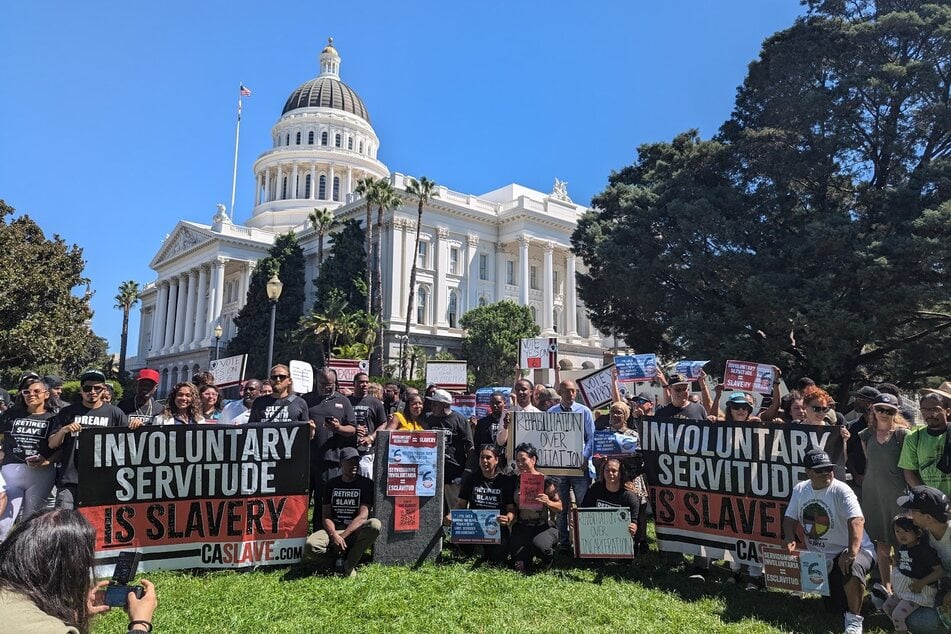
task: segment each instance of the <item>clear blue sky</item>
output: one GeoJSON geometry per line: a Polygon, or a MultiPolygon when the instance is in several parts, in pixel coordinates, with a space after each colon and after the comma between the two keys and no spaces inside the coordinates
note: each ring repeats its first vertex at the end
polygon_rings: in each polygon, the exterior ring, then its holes
{"type": "MultiPolygon", "coordinates": [[[[255,92],[244,104],[236,202],[237,222],[248,218],[253,190],[252,162],[270,145],[270,132],[290,92],[318,73],[317,54],[331,35],[342,58],[341,76],[364,100],[381,143],[378,157],[393,171],[429,177],[453,190],[480,194],[512,182],[548,192],[555,177],[568,181],[571,198],[586,205],[605,185],[610,172],[633,162],[637,145],[669,138],[692,127],[709,137],[730,114],[736,89],[766,36],[789,26],[803,10],[796,0],[668,0],[664,2],[366,2],[357,4],[228,2],[49,2],[4,2],[0,14],[0,198],[38,221],[45,230],[83,247],[94,292],[94,330],[118,350],[121,315],[112,305],[122,280],[153,281],[148,263],[179,218],[209,223],[217,203],[230,201],[237,85],[242,81],[255,92]]],[[[135,353],[138,312],[132,318],[130,355],[135,353]]]]}

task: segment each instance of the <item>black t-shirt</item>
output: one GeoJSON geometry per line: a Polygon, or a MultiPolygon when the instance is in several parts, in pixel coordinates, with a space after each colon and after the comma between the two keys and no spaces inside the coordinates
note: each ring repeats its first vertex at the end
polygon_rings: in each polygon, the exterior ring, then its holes
{"type": "Polygon", "coordinates": [[[356,435],[346,436],[329,431],[324,423],[326,418],[331,417],[337,418],[342,424],[351,425],[354,421],[354,411],[348,399],[337,392],[325,397],[314,392],[304,394],[304,400],[309,407],[308,416],[310,420],[314,420],[316,427],[316,433],[311,442],[311,464],[320,467],[326,462],[335,463],[339,462],[339,450],[345,447],[356,447],[356,435]]]}
{"type": "Polygon", "coordinates": [[[932,573],[934,566],[942,564],[939,556],[929,543],[927,537],[923,536],[918,543],[910,546],[899,545],[897,549],[898,570],[908,577],[916,580],[920,580],[932,573]]]}
{"type": "Polygon", "coordinates": [[[603,481],[598,481],[589,488],[580,506],[583,508],[596,508],[611,507],[615,508],[628,507],[631,513],[632,523],[638,516],[640,505],[640,501],[638,497],[634,492],[626,490],[623,486],[618,492],[612,492],[608,491],[603,481]]]}
{"type": "MultiPolygon", "coordinates": [[[[858,475],[864,475],[867,461],[859,433],[868,427],[868,417],[873,414],[865,414],[854,420],[849,428],[850,434],[850,438],[846,441],[847,453],[846,465],[850,473],[858,475]]],[[[841,413],[836,412],[836,416],[837,424],[846,425],[844,417],[840,419],[841,413]]]]}
{"type": "Polygon", "coordinates": [[[458,499],[467,501],[469,509],[478,509],[497,510],[504,513],[508,504],[514,504],[515,477],[503,474],[497,474],[490,480],[486,480],[480,469],[467,475],[463,480],[458,499]]]}
{"type": "Polygon", "coordinates": [[[152,397],[145,402],[137,407],[135,394],[120,401],[117,406],[122,411],[128,415],[134,414],[146,417],[150,417],[157,416],[162,414],[162,408],[157,405],[152,397]]]}
{"type": "MultiPolygon", "coordinates": [[[[368,434],[374,433],[380,426],[385,425],[388,419],[383,403],[377,398],[370,396],[358,397],[352,396],[348,398],[353,408],[354,421],[356,425],[366,425],[368,434]]],[[[373,449],[362,445],[357,445],[358,449],[361,453],[367,453],[373,449]]]]}
{"type": "Polygon", "coordinates": [[[363,476],[357,475],[354,481],[347,483],[340,477],[333,478],[327,484],[323,493],[323,504],[331,506],[330,518],[334,521],[335,527],[339,530],[345,529],[358,514],[361,505],[366,505],[372,513],[374,492],[372,480],[363,476]]]}
{"type": "Polygon", "coordinates": [[[249,418],[249,423],[266,422],[285,422],[308,421],[308,407],[304,398],[297,395],[291,395],[286,398],[279,399],[273,395],[265,395],[255,399],[252,405],[249,418]]]}
{"type": "Polygon", "coordinates": [[[472,432],[471,427],[464,417],[456,412],[451,411],[446,417],[437,417],[431,414],[427,416],[426,421],[431,430],[446,430],[444,482],[450,482],[455,479],[463,476],[469,453],[473,447],[472,432]]]}
{"type": "Polygon", "coordinates": [[[707,420],[707,413],[701,404],[697,403],[689,402],[683,407],[676,407],[672,404],[668,404],[658,409],[654,416],[661,419],[670,418],[675,418],[695,420],[707,420]]]}
{"type": "Polygon", "coordinates": [[[5,413],[0,421],[0,430],[3,434],[3,446],[4,456],[2,464],[16,464],[25,463],[25,458],[40,454],[44,450],[48,450],[46,443],[50,433],[51,421],[56,415],[52,412],[46,412],[42,414],[29,414],[26,410],[19,408],[14,408],[5,413]]]}
{"type": "Polygon", "coordinates": [[[478,420],[475,428],[473,441],[474,447],[479,448],[486,444],[495,444],[497,435],[502,426],[502,419],[494,417],[490,414],[478,420]]]}
{"type": "MultiPolygon", "coordinates": [[[[80,403],[64,407],[52,420],[49,435],[55,434],[63,427],[78,421],[84,427],[125,427],[127,423],[127,416],[120,410],[111,404],[102,404],[98,409],[91,409],[80,403]]],[[[76,463],[79,449],[78,435],[66,434],[62,446],[56,450],[60,455],[60,465],[57,475],[57,486],[72,485],[78,485],[78,472],[76,463]]]]}

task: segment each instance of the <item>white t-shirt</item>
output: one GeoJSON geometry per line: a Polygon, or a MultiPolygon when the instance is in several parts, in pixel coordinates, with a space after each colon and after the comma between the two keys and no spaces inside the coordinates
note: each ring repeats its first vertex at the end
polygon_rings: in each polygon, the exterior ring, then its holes
{"type": "Polygon", "coordinates": [[[933,535],[929,533],[929,543],[935,550],[941,560],[943,568],[947,571],[951,573],[951,519],[946,523],[946,528],[943,535],[940,539],[936,539],[933,535]]]}
{"type": "Polygon", "coordinates": [[[247,424],[250,416],[250,409],[244,406],[243,400],[239,399],[228,403],[223,407],[218,423],[223,424],[240,425],[247,424]]]}
{"type": "MultiPolygon", "coordinates": [[[[864,517],[855,494],[845,483],[834,479],[830,485],[823,489],[815,490],[809,480],[798,483],[795,487],[785,515],[798,521],[802,527],[811,551],[824,553],[831,560],[849,546],[848,520],[855,517],[864,517]]],[[[860,547],[874,558],[874,546],[864,530],[860,547]]]]}
{"type": "Polygon", "coordinates": [[[523,408],[516,403],[511,407],[511,411],[520,412],[539,412],[541,411],[530,403],[529,405],[523,408]]]}

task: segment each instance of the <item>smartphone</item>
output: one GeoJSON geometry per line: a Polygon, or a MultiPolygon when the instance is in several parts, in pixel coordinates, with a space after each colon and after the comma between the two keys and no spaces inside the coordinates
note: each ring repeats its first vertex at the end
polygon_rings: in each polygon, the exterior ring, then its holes
{"type": "Polygon", "coordinates": [[[103,602],[106,605],[112,607],[127,607],[128,601],[128,594],[133,591],[138,598],[142,598],[145,592],[144,587],[139,585],[132,586],[122,585],[111,585],[106,587],[103,602]]]}
{"type": "Polygon", "coordinates": [[[141,553],[134,551],[121,551],[116,562],[113,575],[109,586],[127,586],[132,580],[136,574],[141,557],[141,553]]]}

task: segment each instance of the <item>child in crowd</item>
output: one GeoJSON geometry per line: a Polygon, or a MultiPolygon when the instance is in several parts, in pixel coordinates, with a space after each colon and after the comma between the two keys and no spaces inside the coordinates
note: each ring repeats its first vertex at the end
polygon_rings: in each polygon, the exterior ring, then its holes
{"type": "Polygon", "coordinates": [[[945,575],[939,556],[929,543],[929,538],[923,529],[915,525],[910,517],[898,516],[893,519],[893,528],[898,544],[893,560],[892,580],[893,594],[884,602],[883,609],[892,620],[896,632],[907,632],[906,618],[919,607],[934,605],[938,581],[945,575]]]}

